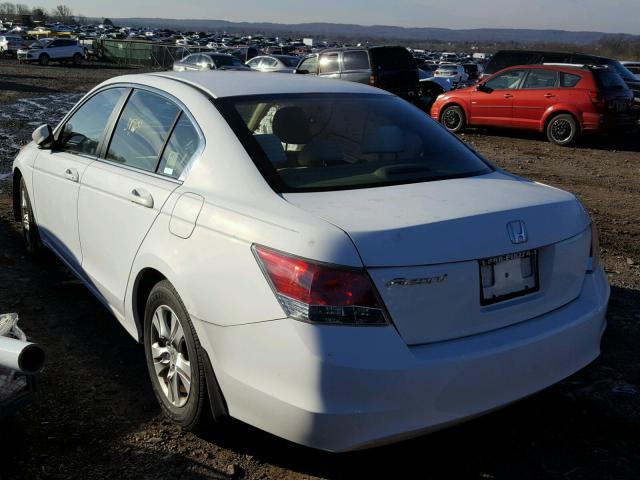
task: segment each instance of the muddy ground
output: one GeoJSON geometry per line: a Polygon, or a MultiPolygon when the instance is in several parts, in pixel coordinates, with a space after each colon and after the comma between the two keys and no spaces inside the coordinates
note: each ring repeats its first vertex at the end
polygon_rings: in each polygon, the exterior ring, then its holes
{"type": "MultiPolygon", "coordinates": [[[[49,257],[43,264],[32,261],[23,251],[18,225],[13,221],[10,205],[10,178],[0,181],[0,312],[18,311],[25,332],[45,347],[48,357],[34,404],[0,425],[0,479],[93,478],[167,478],[188,479],[211,478],[287,479],[320,478],[491,478],[631,479],[640,476],[640,205],[640,140],[636,138],[593,138],[572,149],[551,146],[538,135],[498,131],[474,131],[462,137],[497,165],[517,174],[572,191],[579,196],[595,218],[600,231],[604,263],[613,289],[601,357],[587,368],[558,385],[494,413],[456,427],[391,446],[347,454],[327,454],[297,446],[233,421],[206,434],[184,433],[162,418],[150,388],[142,350],[82,285],[75,281],[59,262],[49,257]]],[[[124,70],[93,64],[82,68],[19,66],[9,59],[0,61],[0,178],[9,171],[15,152],[41,120],[54,121],[89,87],[124,70]]]]}

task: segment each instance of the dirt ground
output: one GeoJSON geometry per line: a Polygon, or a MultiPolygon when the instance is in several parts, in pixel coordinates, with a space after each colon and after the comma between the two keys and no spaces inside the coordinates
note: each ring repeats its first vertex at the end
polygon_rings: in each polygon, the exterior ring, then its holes
{"type": "MultiPolygon", "coordinates": [[[[499,131],[474,131],[462,137],[495,164],[517,174],[575,192],[590,211],[599,227],[604,262],[612,287],[607,330],[602,342],[602,355],[593,364],[559,384],[501,410],[456,427],[391,446],[345,454],[329,454],[300,447],[233,421],[205,434],[184,433],[162,418],[148,381],[143,351],[82,285],[54,258],[36,264],[23,251],[18,225],[12,220],[9,178],[0,181],[0,312],[18,311],[24,331],[47,350],[47,368],[40,376],[36,401],[9,421],[0,423],[0,479],[199,478],[297,479],[316,478],[493,478],[630,479],[640,477],[640,201],[640,138],[589,138],[577,148],[553,147],[538,135],[499,131]]],[[[0,62],[0,177],[9,172],[15,153],[41,119],[57,120],[76,99],[98,81],[124,71],[96,64],[80,68],[19,66],[9,59],[0,62]]]]}

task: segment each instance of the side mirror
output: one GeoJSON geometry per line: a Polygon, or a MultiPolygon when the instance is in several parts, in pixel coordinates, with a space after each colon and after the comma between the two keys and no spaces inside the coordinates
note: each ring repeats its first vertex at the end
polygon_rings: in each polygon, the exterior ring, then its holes
{"type": "Polygon", "coordinates": [[[476,91],[478,91],[486,93],[490,93],[492,90],[492,89],[488,87],[483,83],[478,83],[475,88],[476,91]]]}
{"type": "Polygon", "coordinates": [[[310,72],[308,70],[304,69],[296,69],[295,72],[297,74],[309,74],[310,72]]]}
{"type": "Polygon", "coordinates": [[[32,138],[38,147],[42,149],[48,149],[52,146],[54,138],[52,129],[50,125],[44,124],[37,128],[32,134],[32,138]]]}

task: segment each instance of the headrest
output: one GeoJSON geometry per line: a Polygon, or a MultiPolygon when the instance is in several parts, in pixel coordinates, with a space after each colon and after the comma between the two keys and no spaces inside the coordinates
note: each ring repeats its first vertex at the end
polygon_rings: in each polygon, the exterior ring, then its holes
{"type": "Polygon", "coordinates": [[[309,143],[311,136],[309,125],[309,121],[303,110],[299,107],[293,106],[280,108],[275,114],[273,119],[272,128],[273,133],[284,143],[289,144],[305,144],[309,143]]]}
{"type": "Polygon", "coordinates": [[[398,153],[404,150],[404,139],[402,131],[399,127],[393,125],[389,126],[380,126],[369,131],[365,136],[363,144],[363,153],[368,154],[398,153]]]}
{"type": "Polygon", "coordinates": [[[287,160],[286,154],[280,140],[277,136],[270,134],[259,134],[254,136],[255,140],[256,140],[273,166],[278,167],[286,164],[287,160]]]}
{"type": "Polygon", "coordinates": [[[343,162],[343,154],[342,150],[338,144],[334,142],[320,140],[306,145],[300,152],[298,156],[298,164],[301,166],[314,166],[335,165],[343,162]]]}

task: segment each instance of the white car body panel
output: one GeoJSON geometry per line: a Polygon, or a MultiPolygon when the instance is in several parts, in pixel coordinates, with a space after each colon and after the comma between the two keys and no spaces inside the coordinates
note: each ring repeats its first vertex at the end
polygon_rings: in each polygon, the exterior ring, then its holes
{"type": "Polygon", "coordinates": [[[109,162],[43,150],[30,143],[13,162],[30,192],[36,220],[47,244],[63,258],[136,339],[140,339],[139,284],[144,273],[154,270],[170,281],[181,297],[214,370],[231,416],[293,441],[317,448],[338,451],[367,447],[441,428],[499,407],[547,387],[587,365],[598,355],[610,288],[601,267],[588,271],[591,237],[587,213],[571,194],[497,171],[483,176],[385,187],[316,193],[276,193],[263,177],[225,119],[210,99],[239,95],[291,93],[388,93],[361,84],[295,75],[247,75],[241,72],[176,72],[116,77],[95,88],[141,85],[171,95],[196,120],[204,140],[200,154],[179,182],[109,162]],[[250,249],[255,244],[328,264],[368,269],[394,325],[371,327],[316,325],[288,318],[250,249]],[[540,249],[541,291],[484,307],[478,304],[478,259],[534,248],[540,249]],[[523,246],[510,243],[505,224],[514,220],[526,221],[530,238],[523,246]],[[447,273],[446,284],[386,286],[390,279],[438,276],[447,273]],[[143,189],[153,197],[152,208],[132,202],[129,195],[133,189],[143,189]],[[70,165],[78,170],[78,183],[63,176],[70,165]]]}

